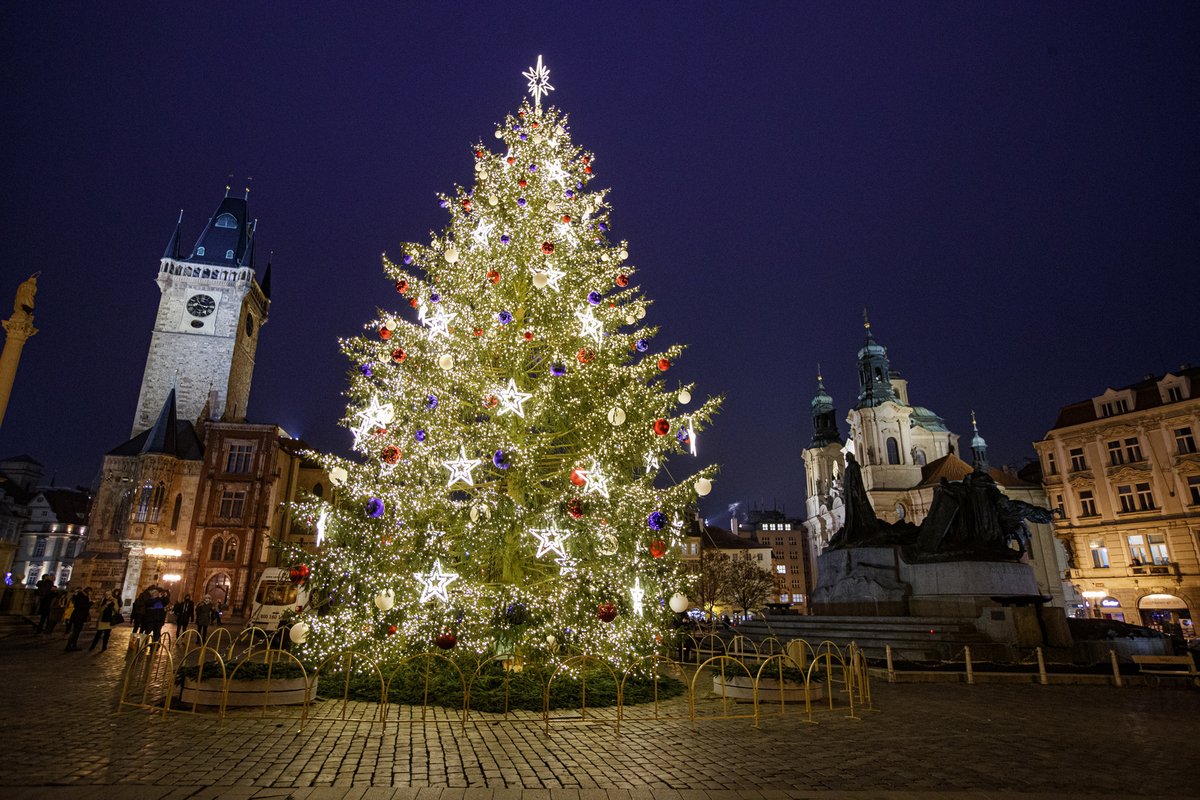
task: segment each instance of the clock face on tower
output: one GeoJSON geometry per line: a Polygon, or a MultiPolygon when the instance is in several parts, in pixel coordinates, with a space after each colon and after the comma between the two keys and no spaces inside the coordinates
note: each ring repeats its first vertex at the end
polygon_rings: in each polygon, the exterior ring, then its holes
{"type": "Polygon", "coordinates": [[[211,296],[204,294],[197,294],[189,298],[186,305],[187,311],[194,317],[202,318],[211,314],[215,308],[215,301],[211,296]]]}

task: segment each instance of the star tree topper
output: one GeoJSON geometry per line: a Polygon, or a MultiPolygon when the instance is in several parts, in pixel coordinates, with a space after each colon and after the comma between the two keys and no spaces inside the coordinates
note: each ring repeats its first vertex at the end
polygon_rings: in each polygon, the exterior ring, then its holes
{"type": "Polygon", "coordinates": [[[546,95],[555,88],[548,83],[549,69],[544,67],[542,57],[539,53],[536,67],[531,67],[521,75],[528,79],[528,91],[534,96],[535,108],[539,108],[542,95],[546,95]]]}
{"type": "Polygon", "coordinates": [[[440,560],[436,560],[432,569],[429,573],[414,573],[414,578],[423,585],[419,603],[424,603],[431,599],[438,599],[444,603],[448,603],[448,585],[460,576],[456,574],[444,572],[440,564],[440,560]]]}

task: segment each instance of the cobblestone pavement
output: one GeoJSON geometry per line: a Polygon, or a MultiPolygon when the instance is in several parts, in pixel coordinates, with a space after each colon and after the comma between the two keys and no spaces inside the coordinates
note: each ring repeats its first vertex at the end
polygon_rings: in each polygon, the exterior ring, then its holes
{"type": "Polygon", "coordinates": [[[812,726],[795,716],[765,718],[759,730],[748,720],[708,721],[693,730],[686,720],[625,720],[617,734],[608,723],[557,727],[547,734],[533,722],[451,723],[443,712],[428,721],[398,721],[406,709],[392,708],[387,726],[369,720],[376,705],[351,704],[343,721],[339,703],[321,702],[302,731],[293,718],[234,712],[222,722],[213,715],[155,715],[141,711],[113,712],[128,633],[118,629],[106,654],[64,653],[62,637],[17,636],[0,641],[0,756],[0,799],[95,800],[102,798],[236,798],[478,800],[521,796],[532,800],[753,799],[796,797],[917,799],[921,798],[1200,797],[1195,771],[1200,750],[1200,691],[1184,689],[874,683],[876,712],[856,721],[825,714],[812,726]]]}

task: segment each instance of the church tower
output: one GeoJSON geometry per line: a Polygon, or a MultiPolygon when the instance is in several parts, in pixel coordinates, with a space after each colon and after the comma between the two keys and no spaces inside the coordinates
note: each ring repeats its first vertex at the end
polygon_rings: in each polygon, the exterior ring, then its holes
{"type": "MultiPolygon", "coordinates": [[[[813,429],[812,440],[802,453],[805,469],[807,518],[812,519],[828,513],[835,503],[834,496],[844,468],[843,445],[838,428],[836,411],[831,398],[824,385],[819,365],[817,390],[811,401],[811,413],[813,429]]],[[[826,541],[833,531],[829,531],[823,536],[826,541]]]]}
{"type": "Polygon", "coordinates": [[[170,392],[174,388],[179,418],[195,421],[209,399],[210,391],[215,393],[211,413],[232,422],[245,419],[259,331],[267,319],[269,303],[270,264],[260,286],[255,271],[255,227],[248,213],[248,189],[244,198],[230,197],[227,186],[226,194],[189,252],[181,251],[182,213],[160,261],[157,279],[161,295],[131,434],[135,436],[153,426],[170,392]]]}

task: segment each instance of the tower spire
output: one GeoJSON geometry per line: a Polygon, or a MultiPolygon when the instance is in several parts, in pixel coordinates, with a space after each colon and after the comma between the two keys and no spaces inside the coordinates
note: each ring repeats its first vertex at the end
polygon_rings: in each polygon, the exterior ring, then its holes
{"type": "Polygon", "coordinates": [[[817,378],[817,390],[811,401],[811,412],[813,427],[813,434],[809,447],[823,447],[830,444],[841,442],[837,424],[837,416],[832,399],[825,389],[820,365],[818,363],[817,378]]]}
{"type": "Polygon", "coordinates": [[[858,352],[859,368],[859,399],[857,408],[878,406],[887,401],[896,401],[896,394],[891,382],[891,368],[886,349],[875,340],[865,306],[863,312],[863,324],[865,331],[865,342],[858,352]]]}
{"type": "Polygon", "coordinates": [[[985,440],[979,433],[977,423],[976,413],[972,409],[971,416],[973,435],[971,442],[972,458],[972,466],[976,469],[985,469],[988,467],[987,456],[987,444],[985,440]]]}

